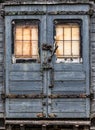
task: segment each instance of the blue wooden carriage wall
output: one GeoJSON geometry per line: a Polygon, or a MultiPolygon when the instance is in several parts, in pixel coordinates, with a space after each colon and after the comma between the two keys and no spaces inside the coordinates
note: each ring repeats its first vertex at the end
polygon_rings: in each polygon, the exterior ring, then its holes
{"type": "Polygon", "coordinates": [[[32,99],[33,98],[22,98],[24,99],[19,98],[13,99],[15,98],[6,98],[5,102],[6,106],[6,118],[37,118],[37,116],[40,113],[48,119],[52,114],[56,118],[77,118],[75,117],[84,118],[89,118],[90,110],[90,104],[88,94],[89,96],[89,27],[89,15],[73,15],[56,14],[56,12],[62,12],[67,11],[65,12],[74,11],[72,12],[81,11],[89,11],[89,5],[80,5],[76,6],[72,5],[51,5],[28,5],[14,6],[16,5],[10,6],[5,6],[5,14],[6,12],[5,21],[5,31],[6,35],[5,39],[6,47],[6,55],[5,59],[6,73],[5,87],[6,95],[14,94],[17,95],[30,94],[39,95],[41,98],[36,97],[32,99]],[[57,63],[52,59],[50,63],[43,64],[45,59],[49,57],[49,50],[43,50],[42,45],[44,44],[53,46],[54,42],[54,20],[77,20],[81,21],[82,49],[83,54],[82,55],[83,63],[57,63]],[[12,46],[12,21],[19,20],[25,20],[35,20],[35,19],[40,21],[39,27],[40,33],[39,35],[40,39],[39,43],[40,57],[41,63],[12,63],[12,49],[11,44],[12,46]],[[76,98],[77,97],[72,98],[68,97],[71,95],[82,95],[86,95],[83,99],[82,97],[76,98]],[[33,15],[30,14],[35,11],[39,11],[37,15],[33,14],[33,15]],[[27,15],[23,14],[19,14],[25,11],[27,15]],[[52,83],[54,87],[49,87],[52,83]],[[60,94],[64,96],[60,98],[60,94]],[[64,95],[68,95],[65,99],[64,95]],[[57,96],[54,95],[59,95],[59,99],[57,96]],[[52,80],[51,82],[51,78],[53,78],[52,80]]]}
{"type": "Polygon", "coordinates": [[[93,2],[87,2],[79,3],[70,2],[72,3],[67,2],[61,1],[63,2],[49,2],[51,1],[43,2],[30,2],[28,1],[19,3],[13,2],[13,4],[8,2],[1,4],[0,9],[1,7],[0,28],[0,53],[1,59],[0,64],[0,76],[2,80],[0,83],[1,96],[0,103],[0,113],[1,119],[9,120],[16,119],[29,119],[27,120],[34,119],[43,119],[47,120],[49,119],[53,120],[55,119],[66,120],[68,119],[77,121],[77,119],[82,120],[90,120],[91,116],[93,118],[95,114],[95,110],[94,95],[91,100],[91,96],[94,92],[94,76],[95,76],[94,72],[95,68],[94,64],[95,50],[94,46],[95,38],[94,30],[95,26],[94,17],[94,11],[93,2]],[[80,27],[80,34],[81,40],[80,44],[81,48],[81,62],[56,62],[55,43],[54,39],[55,33],[55,27],[57,22],[61,21],[69,23],[70,22],[78,22],[80,27]],[[22,22],[22,21],[31,23],[36,21],[38,26],[39,42],[39,56],[40,62],[35,62],[31,60],[30,62],[17,62],[16,59],[13,59],[14,30],[13,29],[16,24],[22,22]],[[52,53],[49,49],[50,46],[52,49],[52,53]]]}

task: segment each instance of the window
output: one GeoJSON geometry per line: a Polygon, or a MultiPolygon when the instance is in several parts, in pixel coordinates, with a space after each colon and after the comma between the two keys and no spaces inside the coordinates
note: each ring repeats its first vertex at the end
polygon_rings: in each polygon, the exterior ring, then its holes
{"type": "Polygon", "coordinates": [[[64,62],[80,62],[81,60],[81,49],[80,40],[81,42],[80,35],[80,24],[76,22],[77,23],[71,22],[72,23],[65,22],[61,22],[60,24],[60,22],[56,24],[55,27],[55,33],[56,31],[55,40],[56,45],[57,43],[58,48],[56,52],[57,60],[57,62],[63,61],[64,62]]]}
{"type": "Polygon", "coordinates": [[[36,61],[39,57],[38,45],[39,41],[38,36],[38,22],[36,21],[20,21],[22,22],[17,22],[15,23],[13,28],[14,30],[14,36],[13,51],[13,60],[15,59],[16,62],[20,62],[25,61],[23,62],[32,61],[36,61]]]}

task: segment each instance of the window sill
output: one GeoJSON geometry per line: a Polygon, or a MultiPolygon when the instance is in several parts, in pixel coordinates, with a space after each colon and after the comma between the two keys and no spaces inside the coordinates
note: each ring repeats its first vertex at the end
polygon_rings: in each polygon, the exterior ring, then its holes
{"type": "Polygon", "coordinates": [[[76,58],[71,60],[70,58],[66,59],[57,58],[56,63],[82,63],[82,61],[83,63],[82,58],[76,58]]]}

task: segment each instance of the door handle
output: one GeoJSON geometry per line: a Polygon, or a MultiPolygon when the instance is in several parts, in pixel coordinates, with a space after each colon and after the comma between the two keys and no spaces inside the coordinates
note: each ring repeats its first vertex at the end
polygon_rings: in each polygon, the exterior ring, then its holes
{"type": "Polygon", "coordinates": [[[58,45],[55,44],[55,46],[54,50],[53,50],[51,55],[48,59],[48,62],[51,62],[52,58],[53,57],[55,53],[58,48],[58,45]]]}

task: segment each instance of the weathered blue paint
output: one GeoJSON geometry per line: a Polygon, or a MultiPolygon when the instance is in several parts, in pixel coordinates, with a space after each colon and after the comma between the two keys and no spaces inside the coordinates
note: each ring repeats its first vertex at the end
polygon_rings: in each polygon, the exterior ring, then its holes
{"type": "Polygon", "coordinates": [[[6,89],[6,94],[41,94],[41,93],[47,97],[40,99],[6,99],[6,117],[9,118],[37,118],[37,114],[41,113],[45,114],[45,117],[49,119],[52,114],[57,115],[53,118],[89,118],[90,110],[90,105],[89,98],[83,98],[85,99],[80,98],[68,99],[70,98],[63,99],[65,98],[59,98],[51,99],[48,95],[55,94],[68,94],[66,95],[75,94],[90,94],[89,89],[89,27],[89,16],[87,15],[69,15],[47,14],[49,12],[64,11],[88,11],[89,9],[89,5],[80,5],[76,6],[72,5],[38,5],[29,5],[23,6],[25,5],[21,6],[5,6],[5,12],[10,11],[25,11],[29,12],[34,11],[44,11],[46,14],[24,15],[16,15],[12,14],[12,16],[5,16],[5,25],[6,41],[5,39],[6,47],[6,55],[5,59],[6,67],[6,79],[5,83],[6,89]],[[50,54],[48,51],[42,50],[42,45],[43,43],[47,44],[51,44],[53,47],[54,41],[54,20],[57,20],[55,19],[77,20],[81,20],[82,22],[81,30],[82,34],[82,53],[83,63],[56,63],[53,57],[51,64],[51,65],[53,69],[43,69],[43,62],[48,58],[50,54]],[[12,38],[12,31],[11,33],[12,28],[11,21],[15,19],[35,19],[40,20],[40,27],[39,25],[40,33],[40,53],[41,63],[12,63],[12,54],[11,50],[12,38]],[[53,83],[53,88],[50,88],[51,83],[53,83]]]}
{"type": "MultiPolygon", "coordinates": [[[[43,77],[41,70],[41,65],[40,63],[22,64],[16,63],[18,64],[13,64],[11,60],[11,44],[8,45],[9,42],[12,43],[12,39],[9,37],[12,37],[12,32],[10,31],[10,35],[7,31],[8,31],[6,27],[6,35],[7,34],[9,35],[6,38],[6,73],[6,83],[5,81],[6,87],[6,94],[12,93],[15,94],[41,94],[43,90],[43,82],[42,75],[43,77]]],[[[43,99],[28,99],[29,101],[28,103],[27,100],[17,100],[7,99],[6,102],[6,117],[14,117],[19,118],[19,117],[23,118],[25,117],[30,118],[37,117],[37,115],[38,113],[42,113],[43,107],[42,105],[43,99]],[[24,106],[26,108],[23,110],[27,109],[27,112],[23,111],[22,110],[24,106]],[[30,103],[34,106],[31,107],[31,105],[29,106],[29,102],[30,103]],[[28,111],[29,107],[31,109],[31,111],[28,111]],[[19,109],[21,108],[21,110],[19,113],[19,109]],[[39,107],[39,111],[37,110],[39,107]],[[13,106],[15,107],[10,107],[13,106]],[[35,110],[35,115],[34,113],[35,110]],[[40,101],[40,105],[39,103],[40,101]],[[35,106],[36,105],[38,106],[35,106]]],[[[11,25],[11,21],[14,19],[19,18],[20,20],[20,16],[16,17],[6,17],[6,26],[11,30],[12,29],[11,25]],[[10,26],[8,27],[8,24],[10,24],[10,26]]],[[[43,16],[28,16],[29,19],[39,19],[41,22],[40,27],[40,31],[42,31],[43,21],[42,22],[43,16]]],[[[40,39],[40,43],[42,43],[43,35],[42,35],[40,39]]],[[[22,19],[24,18],[25,19],[28,17],[26,16],[25,15],[22,19]]]]}
{"type": "MultiPolygon", "coordinates": [[[[85,15],[86,16],[74,15],[49,15],[47,19],[48,26],[50,26],[47,29],[47,43],[53,45],[54,41],[54,20],[59,20],[57,19],[66,20],[72,20],[70,19],[76,20],[78,19],[82,21],[81,30],[82,30],[81,34],[82,38],[82,43],[81,41],[82,46],[82,50],[83,54],[82,53],[83,63],[56,63],[56,61],[52,59],[52,63],[54,67],[54,86],[51,91],[49,87],[47,91],[51,93],[49,94],[67,94],[65,95],[74,94],[79,94],[83,93],[88,94],[90,93],[89,88],[89,28],[85,28],[88,27],[89,27],[89,16],[85,15]],[[79,83],[82,86],[80,87],[79,88],[79,83]],[[66,86],[64,84],[65,82],[66,86]],[[77,91],[76,89],[77,87],[77,91]]],[[[56,99],[49,99],[50,104],[48,114],[54,113],[56,116],[56,118],[74,118],[78,116],[80,118],[85,117],[83,118],[88,117],[89,119],[90,113],[90,103],[89,98],[83,99],[62,99],[58,98],[56,99]]],[[[53,8],[51,9],[56,11],[58,9],[56,6],[54,9],[53,8]]],[[[49,8],[50,11],[50,5],[48,8],[49,8]]]]}

